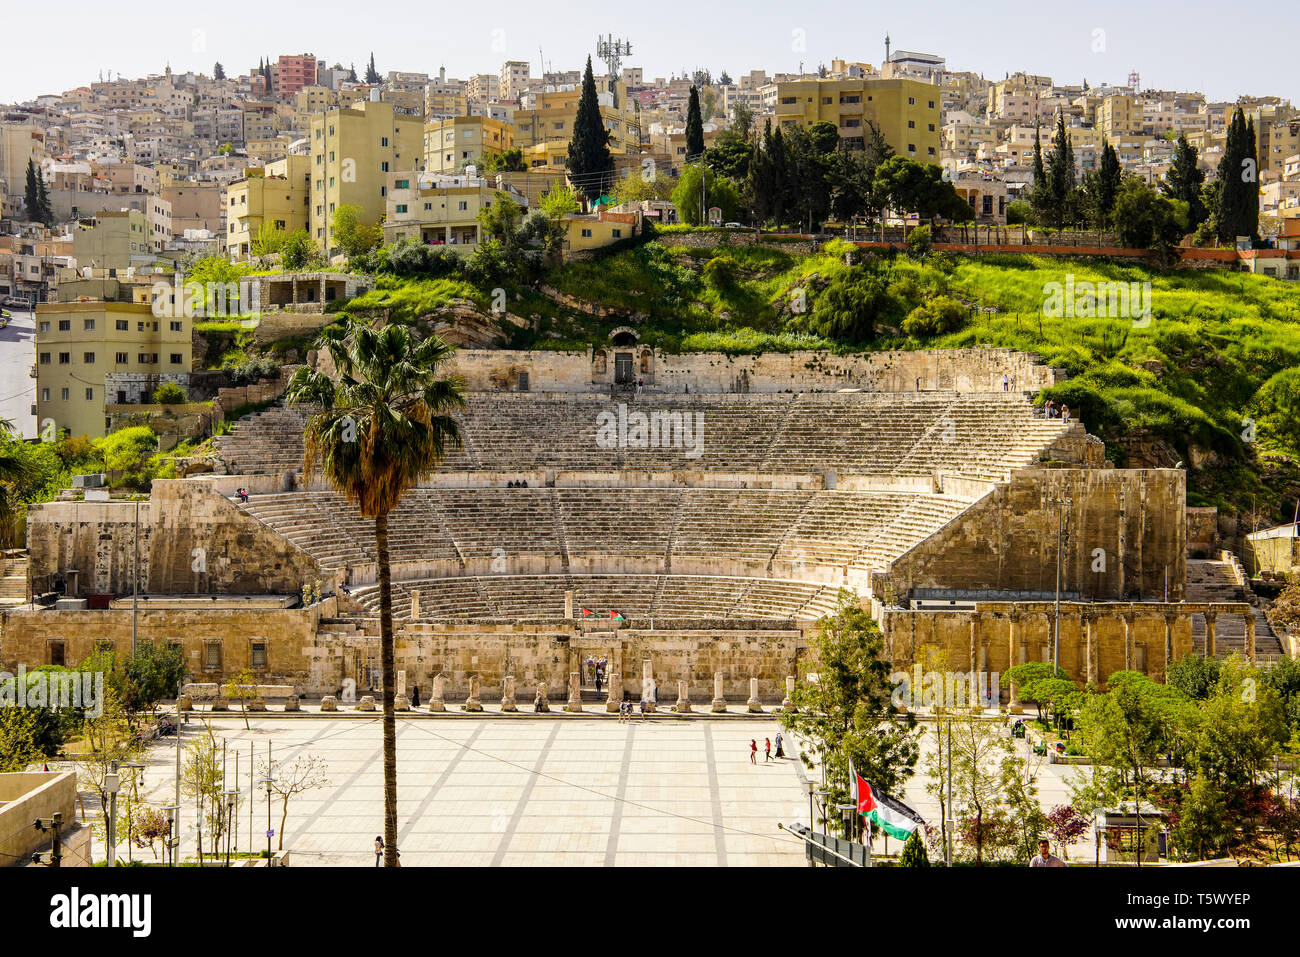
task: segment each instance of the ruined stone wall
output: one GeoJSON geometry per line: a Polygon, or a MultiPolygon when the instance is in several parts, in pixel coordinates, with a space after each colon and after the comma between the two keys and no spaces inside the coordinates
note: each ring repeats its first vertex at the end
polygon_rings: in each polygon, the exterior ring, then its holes
{"type": "Polygon", "coordinates": [[[997,486],[990,495],[897,560],[886,573],[873,576],[872,593],[879,596],[925,595],[927,589],[964,592],[976,597],[994,597],[993,593],[1050,594],[1056,589],[1058,507],[1047,501],[1054,496],[1069,496],[1073,502],[1064,511],[1062,592],[1092,600],[1165,599],[1166,575],[1169,601],[1183,598],[1186,564],[1185,474],[1181,470],[1027,469],[1014,474],[1009,484],[997,486]]]}
{"type": "MultiPolygon", "coordinates": [[[[966,392],[1001,392],[1003,376],[1014,377],[1014,391],[1036,391],[1057,381],[1054,371],[1029,354],[1001,349],[932,350],[871,353],[843,356],[818,351],[732,356],[716,353],[667,354],[639,346],[600,346],[606,355],[603,371],[594,359],[595,348],[580,353],[512,350],[459,350],[454,357],[454,369],[470,391],[514,390],[518,385],[520,371],[528,373],[530,392],[605,392],[614,380],[613,352],[633,351],[638,376],[650,387],[666,392],[741,392],[830,391],[847,388],[889,392],[908,392],[939,389],[966,392]],[[641,373],[641,355],[650,351],[649,370],[641,373]]],[[[316,356],[318,364],[326,357],[316,356]]]]}
{"type": "MultiPolygon", "coordinates": [[[[210,483],[179,480],[155,480],[150,500],[139,506],[139,572],[142,591],[153,594],[297,594],[304,581],[326,578],[313,558],[248,515],[215,491],[210,483]]],[[[34,592],[48,591],[51,575],[75,569],[78,574],[77,594],[106,593],[127,594],[132,591],[135,560],[135,504],[127,502],[54,502],[30,507],[28,517],[29,566],[34,592]]]]}

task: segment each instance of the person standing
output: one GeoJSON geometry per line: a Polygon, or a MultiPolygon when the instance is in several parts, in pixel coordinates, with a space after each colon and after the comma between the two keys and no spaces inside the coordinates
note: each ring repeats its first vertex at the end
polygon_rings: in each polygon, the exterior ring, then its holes
{"type": "Polygon", "coordinates": [[[1049,845],[1049,840],[1045,837],[1039,840],[1039,854],[1033,857],[1029,865],[1031,867],[1066,867],[1067,865],[1060,859],[1050,854],[1049,845]]]}
{"type": "Polygon", "coordinates": [[[782,732],[778,731],[775,738],[775,758],[784,758],[785,756],[783,750],[783,737],[782,732]]]}
{"type": "Polygon", "coordinates": [[[756,764],[757,744],[755,739],[751,739],[751,750],[750,754],[751,764],[757,765],[756,764]]]}
{"type": "Polygon", "coordinates": [[[770,738],[765,738],[765,763],[771,762],[772,758],[772,743],[770,738]]]}
{"type": "Polygon", "coordinates": [[[418,708],[420,705],[420,697],[418,685],[413,685],[412,690],[411,704],[413,708],[418,708]]]}
{"type": "Polygon", "coordinates": [[[375,860],[375,866],[377,867],[381,866],[384,849],[384,843],[381,836],[376,836],[374,844],[375,860]]]}
{"type": "Polygon", "coordinates": [[[595,690],[598,697],[601,693],[602,689],[602,680],[603,676],[598,667],[595,674],[595,690]]]}

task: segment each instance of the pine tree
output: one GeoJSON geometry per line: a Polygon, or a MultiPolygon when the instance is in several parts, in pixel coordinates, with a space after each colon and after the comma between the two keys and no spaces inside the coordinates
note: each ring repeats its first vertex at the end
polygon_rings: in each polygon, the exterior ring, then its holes
{"type": "Polygon", "coordinates": [[[224,80],[226,77],[225,71],[223,66],[219,61],[214,64],[213,76],[215,80],[224,80]]]}
{"type": "Polygon", "coordinates": [[[1122,171],[1115,149],[1105,140],[1097,177],[1096,205],[1100,222],[1103,226],[1108,224],[1121,187],[1122,171]]]}
{"type": "Polygon", "coordinates": [[[47,227],[53,224],[54,217],[45,182],[43,176],[38,175],[37,182],[37,196],[38,212],[37,219],[47,227]]]}
{"type": "Polygon", "coordinates": [[[381,78],[375,65],[374,55],[372,51],[366,71],[366,84],[375,84],[380,82],[381,78]]]}
{"type": "Polygon", "coordinates": [[[1174,157],[1161,185],[1162,192],[1170,198],[1187,204],[1188,210],[1187,230],[1194,232],[1206,218],[1206,212],[1201,196],[1205,176],[1198,164],[1198,152],[1181,132],[1176,142],[1174,157]]]}
{"type": "Polygon", "coordinates": [[[1253,116],[1246,126],[1244,145],[1245,159],[1250,161],[1242,166],[1243,187],[1241,215],[1244,228],[1242,234],[1257,239],[1259,235],[1259,162],[1256,133],[1253,116]]]}
{"type": "Polygon", "coordinates": [[[1066,131],[1063,112],[1058,112],[1057,126],[1047,170],[1047,184],[1050,197],[1050,211],[1053,224],[1059,229],[1073,218],[1072,194],[1076,186],[1076,172],[1072,144],[1066,131]]]}
{"type": "Polygon", "coordinates": [[[1243,235],[1244,224],[1241,213],[1246,185],[1243,181],[1242,160],[1248,157],[1244,141],[1246,132],[1243,112],[1239,107],[1230,121],[1225,140],[1224,151],[1217,170],[1218,187],[1217,236],[1220,242],[1232,243],[1238,235],[1243,235]]]}
{"type": "Polygon", "coordinates": [[[931,866],[922,836],[922,828],[917,828],[908,837],[905,843],[898,862],[898,867],[927,868],[931,866]]]}
{"type": "Polygon", "coordinates": [[[688,109],[685,127],[686,145],[686,154],[688,158],[700,156],[704,152],[705,146],[698,88],[692,84],[690,89],[688,109]]]}
{"type": "Polygon", "coordinates": [[[573,186],[591,202],[609,190],[613,175],[613,161],[609,146],[610,135],[600,113],[590,55],[587,59],[581,94],[578,104],[568,151],[568,173],[573,186]]]}
{"type": "Polygon", "coordinates": [[[1033,169],[1033,181],[1032,188],[1035,192],[1046,187],[1047,180],[1042,151],[1040,130],[1042,125],[1036,121],[1035,128],[1035,135],[1033,169]]]}

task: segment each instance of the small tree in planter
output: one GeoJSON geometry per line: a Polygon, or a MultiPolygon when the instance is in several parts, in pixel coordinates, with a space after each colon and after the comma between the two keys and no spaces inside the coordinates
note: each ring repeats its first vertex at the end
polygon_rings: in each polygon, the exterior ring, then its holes
{"type": "Polygon", "coordinates": [[[905,843],[899,859],[898,867],[927,868],[931,866],[925,846],[921,836],[922,828],[918,828],[910,834],[905,843]]]}

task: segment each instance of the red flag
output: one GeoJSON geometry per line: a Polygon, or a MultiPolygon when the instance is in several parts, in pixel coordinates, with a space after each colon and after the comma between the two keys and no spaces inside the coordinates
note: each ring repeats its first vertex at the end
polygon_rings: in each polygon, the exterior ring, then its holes
{"type": "Polygon", "coordinates": [[[583,607],[582,612],[584,618],[592,616],[593,612],[587,608],[583,607]]]}

